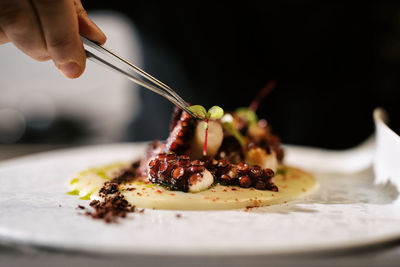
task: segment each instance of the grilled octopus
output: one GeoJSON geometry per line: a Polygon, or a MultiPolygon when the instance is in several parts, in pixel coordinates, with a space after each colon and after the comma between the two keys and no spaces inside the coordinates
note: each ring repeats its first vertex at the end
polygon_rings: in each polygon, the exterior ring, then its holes
{"type": "Polygon", "coordinates": [[[208,141],[210,148],[205,156],[200,153],[204,140],[204,127],[201,122],[192,117],[187,113],[175,108],[171,124],[170,134],[165,142],[155,141],[149,145],[145,156],[140,163],[137,173],[141,176],[148,177],[149,181],[165,186],[172,190],[177,190],[187,192],[196,192],[206,189],[216,182],[225,185],[234,185],[246,188],[252,187],[261,190],[279,191],[277,187],[272,180],[276,166],[283,156],[279,140],[270,133],[269,129],[261,124],[257,126],[250,126],[255,129],[245,129],[249,132],[247,148],[243,148],[228,134],[224,132],[220,122],[213,122],[209,124],[210,133],[208,141]]]}

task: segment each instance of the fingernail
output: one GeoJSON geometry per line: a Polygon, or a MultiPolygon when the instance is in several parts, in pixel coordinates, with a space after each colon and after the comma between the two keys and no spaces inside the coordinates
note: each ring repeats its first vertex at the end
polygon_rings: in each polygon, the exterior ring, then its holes
{"type": "Polygon", "coordinates": [[[97,29],[98,33],[100,36],[98,37],[99,39],[100,45],[104,45],[105,41],[106,43],[107,38],[104,32],[93,22],[92,23],[95,27],[97,29]]]}
{"type": "Polygon", "coordinates": [[[101,45],[104,44],[107,38],[104,32],[98,27],[96,23],[95,23],[88,17],[87,16],[87,20],[90,25],[96,29],[98,34],[102,35],[101,40],[99,40],[101,45]]]}
{"type": "Polygon", "coordinates": [[[97,24],[93,22],[90,18],[87,18],[89,23],[100,32],[102,32],[103,33],[101,29],[97,26],[97,24]]]}
{"type": "Polygon", "coordinates": [[[68,62],[70,63],[63,64],[59,66],[60,71],[66,76],[70,78],[74,78],[78,77],[81,72],[81,68],[77,63],[73,62],[68,62]]]}

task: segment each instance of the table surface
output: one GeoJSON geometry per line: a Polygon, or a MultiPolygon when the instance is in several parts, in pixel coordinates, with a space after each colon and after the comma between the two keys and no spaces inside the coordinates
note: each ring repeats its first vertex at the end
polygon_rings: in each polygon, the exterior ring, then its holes
{"type": "MultiPolygon", "coordinates": [[[[191,257],[171,257],[135,256],[117,257],[100,255],[72,253],[61,251],[46,250],[39,248],[10,246],[6,244],[0,245],[0,266],[94,266],[98,267],[105,266],[175,266],[205,266],[361,266],[400,266],[400,240],[392,242],[378,245],[370,247],[348,251],[342,251],[331,253],[323,253],[304,255],[297,255],[266,257],[259,256],[255,257],[209,257],[205,258],[191,257]]],[[[48,151],[68,147],[64,145],[0,145],[0,161],[6,160],[12,158],[39,152],[48,151]]]]}

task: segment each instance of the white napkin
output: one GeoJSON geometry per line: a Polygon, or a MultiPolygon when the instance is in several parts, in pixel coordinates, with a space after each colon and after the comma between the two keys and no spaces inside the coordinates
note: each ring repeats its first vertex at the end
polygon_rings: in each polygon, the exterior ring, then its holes
{"type": "Polygon", "coordinates": [[[400,136],[398,135],[392,130],[387,126],[388,117],[385,111],[381,107],[374,110],[373,116],[375,124],[376,130],[376,141],[374,157],[374,161],[375,183],[384,183],[389,180],[400,188],[400,136]]]}

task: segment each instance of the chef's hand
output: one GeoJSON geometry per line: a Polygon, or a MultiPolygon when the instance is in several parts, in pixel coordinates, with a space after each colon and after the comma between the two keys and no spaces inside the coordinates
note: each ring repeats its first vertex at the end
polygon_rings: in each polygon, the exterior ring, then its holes
{"type": "Polygon", "coordinates": [[[64,75],[70,78],[75,78],[80,76],[83,72],[85,68],[86,58],[80,36],[80,34],[102,45],[106,41],[106,37],[102,31],[88,18],[87,14],[82,5],[80,0],[0,0],[0,44],[11,42],[18,48],[26,54],[36,60],[41,61],[52,59],[54,63],[64,75]]]}

